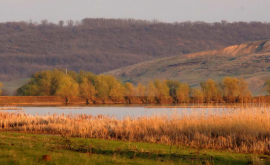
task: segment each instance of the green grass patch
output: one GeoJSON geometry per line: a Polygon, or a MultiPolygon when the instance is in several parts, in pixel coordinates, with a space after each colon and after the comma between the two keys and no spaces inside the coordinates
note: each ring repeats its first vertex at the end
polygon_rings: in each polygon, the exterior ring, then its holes
{"type": "Polygon", "coordinates": [[[259,155],[245,154],[231,153],[228,151],[200,150],[179,146],[171,146],[159,144],[143,143],[123,141],[119,141],[95,139],[71,138],[67,138],[64,136],[47,135],[25,134],[18,133],[2,132],[0,135],[0,164],[25,164],[29,165],[34,164],[148,164],[185,164],[219,164],[223,165],[228,164],[235,165],[258,164],[270,164],[270,157],[266,155],[259,155]],[[49,161],[43,160],[43,155],[48,155],[52,158],[49,161]]]}

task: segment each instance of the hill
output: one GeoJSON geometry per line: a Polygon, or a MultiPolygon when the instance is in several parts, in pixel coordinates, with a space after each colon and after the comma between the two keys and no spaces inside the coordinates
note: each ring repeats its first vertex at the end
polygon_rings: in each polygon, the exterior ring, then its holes
{"type": "Polygon", "coordinates": [[[37,71],[58,68],[66,68],[77,71],[82,70],[90,71],[96,74],[150,60],[166,57],[216,49],[231,45],[257,40],[261,40],[270,38],[270,23],[250,22],[251,23],[239,22],[229,23],[225,21],[218,23],[192,22],[174,23],[163,23],[156,21],[152,21],[112,19],[85,19],[79,22],[69,21],[65,23],[61,21],[56,25],[45,20],[40,23],[26,22],[14,22],[0,23],[0,81],[7,81],[30,77],[31,74],[37,71]]]}
{"type": "Polygon", "coordinates": [[[231,46],[211,51],[207,51],[196,53],[159,59],[141,63],[134,65],[122,68],[105,73],[106,74],[114,75],[124,81],[127,81],[135,83],[146,83],[150,80],[157,79],[169,79],[181,81],[189,84],[192,86],[198,86],[200,82],[204,81],[210,78],[220,82],[225,76],[240,77],[247,79],[251,89],[255,95],[262,93],[261,90],[265,82],[265,80],[270,78],[270,40],[260,41],[231,46]]]}

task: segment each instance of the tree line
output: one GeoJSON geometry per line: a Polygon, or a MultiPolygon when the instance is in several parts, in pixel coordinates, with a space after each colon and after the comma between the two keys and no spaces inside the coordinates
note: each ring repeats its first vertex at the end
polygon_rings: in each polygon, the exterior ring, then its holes
{"type": "MultiPolygon", "coordinates": [[[[158,80],[150,81],[147,85],[139,84],[135,85],[129,82],[121,82],[111,75],[96,75],[90,72],[81,71],[78,73],[74,71],[65,71],[60,69],[41,71],[33,74],[31,80],[17,90],[17,96],[60,96],[64,98],[67,104],[73,96],[78,96],[84,98],[87,104],[91,103],[95,104],[98,98],[104,103],[109,99],[115,103],[121,103],[125,102],[130,104],[139,99],[141,103],[167,103],[171,102],[176,103],[181,103],[196,102],[200,103],[225,102],[233,103],[238,102],[246,102],[251,101],[251,93],[245,80],[241,78],[225,77],[221,82],[217,82],[211,79],[200,83],[200,87],[195,87],[191,88],[188,84],[173,80],[158,80]]],[[[269,94],[270,92],[270,81],[269,83],[269,94]]]]}
{"type": "Polygon", "coordinates": [[[37,71],[58,68],[68,68],[75,71],[84,70],[91,70],[93,73],[98,74],[122,67],[153,59],[215,49],[237,44],[253,41],[270,39],[270,23],[254,22],[234,22],[230,23],[225,21],[212,23],[200,22],[187,22],[163,23],[156,20],[150,21],[127,19],[91,19],[87,18],[80,21],[74,21],[70,20],[66,22],[61,21],[57,24],[44,20],[38,23],[34,22],[12,22],[0,23],[0,80],[5,81],[29,77],[33,74],[33,70],[37,71]]]}
{"type": "Polygon", "coordinates": [[[3,85],[0,81],[0,97],[2,95],[2,91],[1,88],[3,85]]]}

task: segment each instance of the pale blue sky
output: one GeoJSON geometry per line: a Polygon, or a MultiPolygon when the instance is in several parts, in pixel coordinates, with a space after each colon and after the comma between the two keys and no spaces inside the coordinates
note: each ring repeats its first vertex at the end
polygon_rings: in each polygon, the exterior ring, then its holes
{"type": "Polygon", "coordinates": [[[165,22],[201,21],[210,22],[219,22],[222,20],[226,20],[230,22],[237,21],[255,21],[270,22],[270,0],[0,0],[0,22],[15,21],[30,21],[28,20],[38,21],[46,19],[52,22],[57,22],[60,20],[66,20],[70,19],[75,20],[81,20],[84,18],[131,18],[149,20],[157,19],[157,20],[165,22]]]}

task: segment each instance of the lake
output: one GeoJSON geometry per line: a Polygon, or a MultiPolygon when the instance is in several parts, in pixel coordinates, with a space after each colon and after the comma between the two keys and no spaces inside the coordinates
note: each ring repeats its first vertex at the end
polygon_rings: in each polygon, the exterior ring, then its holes
{"type": "Polygon", "coordinates": [[[165,115],[163,114],[171,115],[177,113],[179,114],[184,113],[188,114],[193,113],[198,113],[219,112],[225,112],[232,109],[236,109],[237,106],[230,106],[226,105],[226,106],[220,104],[218,105],[212,105],[207,107],[202,104],[198,105],[102,105],[80,106],[16,106],[8,107],[4,106],[0,107],[1,111],[12,112],[24,113],[32,115],[59,114],[57,115],[64,114],[70,114],[74,115],[79,114],[84,114],[91,115],[95,116],[100,114],[105,115],[114,116],[118,118],[122,118],[126,116],[135,117],[145,116],[160,115],[165,115]],[[13,110],[8,110],[12,108],[13,110]],[[16,111],[15,109],[20,109],[16,111]]]}

